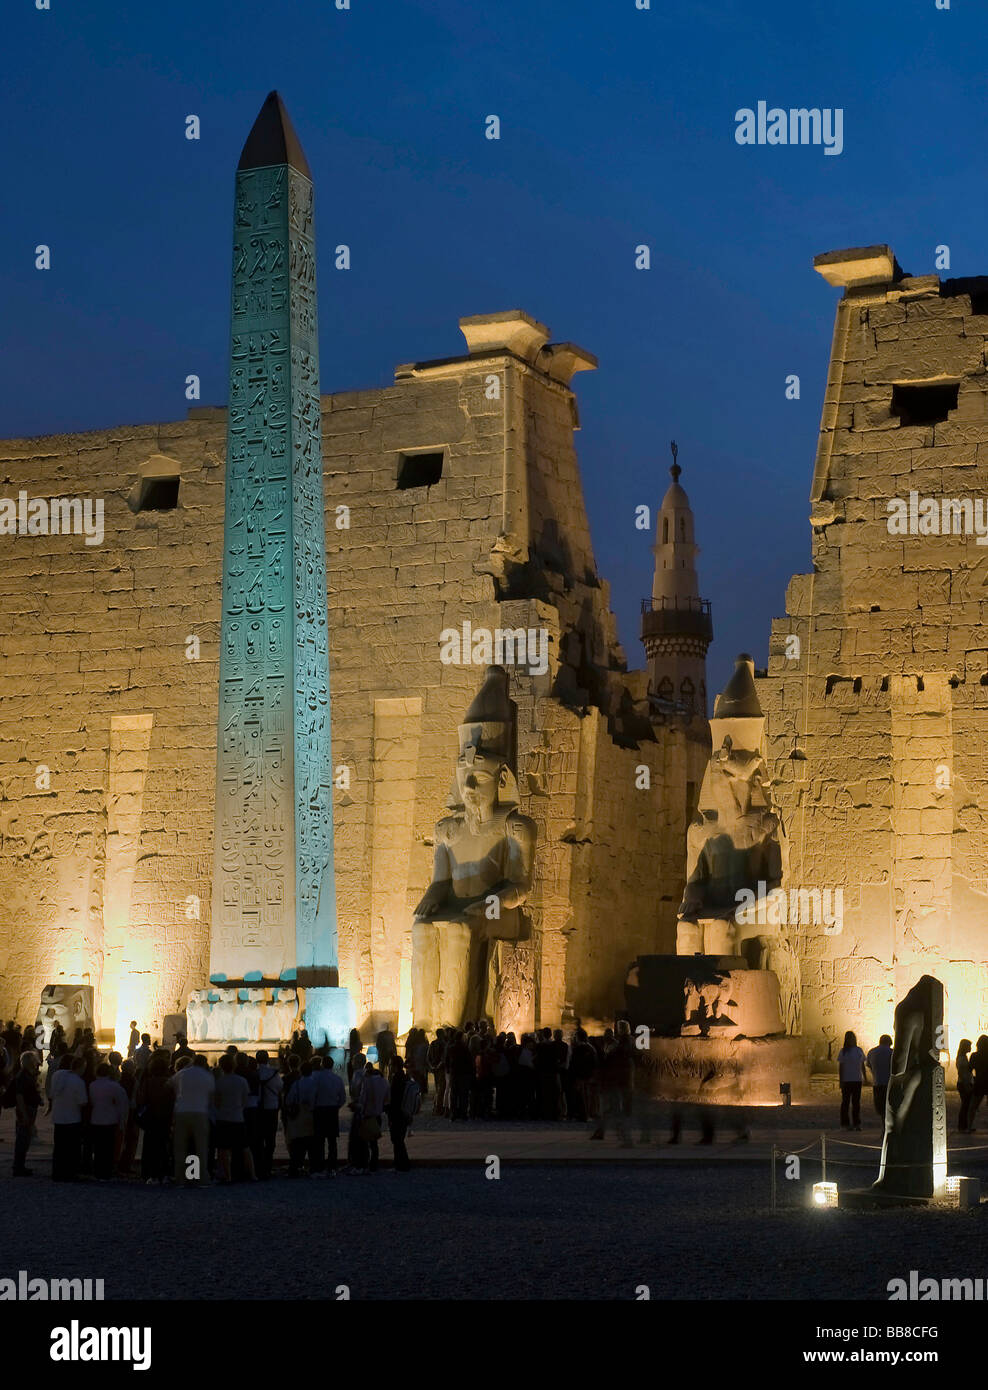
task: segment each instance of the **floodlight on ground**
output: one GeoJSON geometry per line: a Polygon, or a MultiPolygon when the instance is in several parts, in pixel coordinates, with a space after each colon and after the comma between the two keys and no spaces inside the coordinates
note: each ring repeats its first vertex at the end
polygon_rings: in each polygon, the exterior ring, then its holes
{"type": "Polygon", "coordinates": [[[980,1179],[950,1173],[945,1180],[943,1190],[944,1199],[949,1205],[964,1209],[980,1204],[980,1179]]]}

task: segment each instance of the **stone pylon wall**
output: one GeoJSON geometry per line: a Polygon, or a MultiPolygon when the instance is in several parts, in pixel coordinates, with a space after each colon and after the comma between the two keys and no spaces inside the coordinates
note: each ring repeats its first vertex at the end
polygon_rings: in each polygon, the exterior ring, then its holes
{"type": "Polygon", "coordinates": [[[790,888],[843,890],[844,918],[841,934],[826,934],[821,925],[800,925],[804,1030],[814,1040],[818,1063],[833,1058],[848,1027],[867,1048],[892,1027],[893,1005],[924,971],[938,976],[948,988],[949,1045],[988,1030],[988,771],[985,750],[988,733],[988,551],[973,534],[889,534],[889,500],[988,498],[988,320],[982,295],[988,282],[948,283],[927,277],[849,288],[839,307],[812,498],[813,573],[792,578],[785,616],[773,622],[768,678],[758,684],[768,722],[769,762],[788,839],[790,888]],[[895,384],[957,383],[957,407],[936,423],[910,424],[891,411],[895,384]]]}
{"type": "MultiPolygon", "coordinates": [[[[509,352],[400,369],[392,387],[322,397],[334,771],[346,770],[334,792],[341,981],[354,993],[359,1022],[408,1021],[411,911],[431,877],[433,831],[452,784],[458,726],[482,679],[483,666],[441,664],[437,654],[444,627],[544,626],[551,636],[548,673],[511,679],[519,714],[521,806],[541,827],[529,955],[515,963],[516,995],[527,1022],[557,1022],[568,1010],[599,1017],[618,1006],[626,960],[668,935],[681,888],[686,799],[681,782],[690,744],[682,728],[643,721],[644,673],[626,674],[606,587],[596,575],[573,442],[576,403],[570,389],[509,352]],[[401,455],[443,449],[443,477],[432,486],[397,488],[401,455]],[[650,800],[632,798],[638,764],[651,770],[650,800]],[[504,389],[491,399],[492,374],[504,389]]],[[[203,407],[186,421],[0,444],[1,495],[103,497],[106,540],[90,548],[78,536],[5,537],[0,592],[7,621],[0,648],[0,1014],[32,1018],[43,984],[72,979],[95,984],[102,1028],[121,1027],[132,1017],[153,1028],[208,979],[226,412],[203,407]],[[171,511],[134,511],[143,478],[180,473],[179,505],[171,511]]]]}

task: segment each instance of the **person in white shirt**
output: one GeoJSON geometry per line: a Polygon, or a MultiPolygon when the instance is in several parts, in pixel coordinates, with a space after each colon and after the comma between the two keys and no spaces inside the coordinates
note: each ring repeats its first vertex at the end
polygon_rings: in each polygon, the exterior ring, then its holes
{"type": "Polygon", "coordinates": [[[851,1031],[846,1031],[844,1043],[838,1054],[839,1081],[842,1097],[840,1115],[841,1128],[860,1131],[860,1101],[862,1085],[865,1079],[866,1060],[864,1052],[857,1044],[856,1035],[851,1031]]]}
{"type": "Polygon", "coordinates": [[[112,1178],[117,1154],[118,1141],[122,1139],[129,1115],[129,1100],[123,1087],[112,1078],[109,1063],[102,1063],[97,1067],[96,1076],[89,1086],[89,1099],[91,1107],[90,1126],[93,1157],[93,1173],[97,1181],[106,1181],[112,1178]]]}
{"type": "Polygon", "coordinates": [[[337,1144],[339,1133],[339,1111],[346,1101],[346,1089],[342,1077],[335,1072],[332,1056],[326,1055],[316,1070],[317,1057],[313,1059],[315,1090],[314,1123],[315,1135],[314,1168],[317,1173],[335,1174],[338,1159],[337,1144]]]}
{"type": "Polygon", "coordinates": [[[66,1054],[61,1060],[59,1068],[51,1078],[48,1107],[53,1123],[52,1177],[54,1181],[76,1181],[79,1176],[84,1115],[89,1100],[87,1087],[83,1076],[86,1065],[85,1060],[66,1054]]]}
{"type": "Polygon", "coordinates": [[[204,1056],[195,1055],[193,1059],[174,1074],[169,1083],[175,1093],[173,1144],[174,1150],[174,1170],[176,1182],[197,1185],[208,1185],[208,1158],[210,1114],[215,1094],[215,1081],[204,1056]]]}

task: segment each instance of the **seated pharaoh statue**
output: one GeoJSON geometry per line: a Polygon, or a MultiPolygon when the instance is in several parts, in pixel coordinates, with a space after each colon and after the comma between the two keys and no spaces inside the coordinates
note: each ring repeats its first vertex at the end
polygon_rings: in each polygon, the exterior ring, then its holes
{"type": "Polygon", "coordinates": [[[760,749],[764,722],[754,683],[752,659],[743,654],[737,660],[734,676],[715,702],[714,716],[710,721],[713,749],[702,783],[695,816],[687,836],[687,881],[679,914],[677,953],[734,954],[738,943],[737,916],[739,903],[769,895],[782,881],[782,862],[779,822],[770,802],[767,768],[760,749]]]}
{"type": "Polygon", "coordinates": [[[778,977],[784,1032],[799,1031],[799,963],[786,926],[774,912],[784,870],[784,839],[781,824],[772,804],[768,771],[763,754],[764,718],[755,688],[753,660],[746,654],[739,655],[732,678],[717,699],[710,724],[713,749],[701,787],[696,814],[687,835],[687,881],[678,916],[677,955],[743,956],[750,969],[773,971],[778,977]]]}
{"type": "Polygon", "coordinates": [[[501,666],[489,666],[483,684],[459,728],[459,752],[449,814],[436,824],[433,879],[416,910],[412,933],[412,1008],[414,1025],[431,1031],[440,1026],[458,1026],[468,1018],[493,1017],[492,943],[498,940],[517,941],[526,936],[526,924],[520,909],[531,888],[536,838],[536,823],[520,812],[516,773],[516,707],[509,697],[507,672],[501,666]]]}

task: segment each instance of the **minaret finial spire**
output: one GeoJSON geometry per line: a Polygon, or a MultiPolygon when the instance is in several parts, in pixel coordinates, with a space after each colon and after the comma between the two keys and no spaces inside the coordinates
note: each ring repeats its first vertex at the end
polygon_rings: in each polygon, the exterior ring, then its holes
{"type": "Polygon", "coordinates": [[[710,604],[700,598],[695,560],[698,552],[694,536],[694,519],[689,499],[679,483],[678,444],[671,440],[671,482],[663,498],[657,519],[654,550],[655,562],[651,597],[643,601],[642,638],[649,664],[649,685],[652,695],[690,709],[695,717],[706,718],[705,656],[712,637],[710,604]]]}

